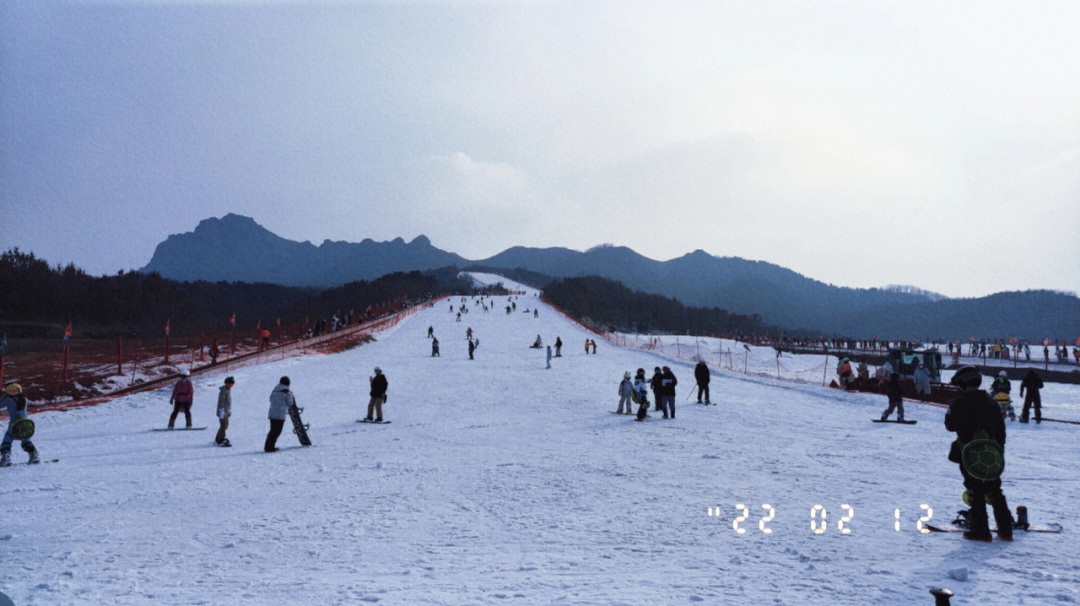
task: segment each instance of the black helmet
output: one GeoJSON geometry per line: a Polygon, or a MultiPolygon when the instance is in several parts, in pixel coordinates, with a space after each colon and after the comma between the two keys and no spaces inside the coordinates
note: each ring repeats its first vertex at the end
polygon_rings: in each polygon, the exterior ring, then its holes
{"type": "Polygon", "coordinates": [[[290,380],[288,376],[282,376],[280,380],[280,384],[282,384],[288,386],[290,385],[290,380]]]}
{"type": "Polygon", "coordinates": [[[976,367],[968,365],[958,369],[950,381],[950,384],[964,389],[969,387],[976,388],[980,385],[982,377],[980,372],[976,367]]]}

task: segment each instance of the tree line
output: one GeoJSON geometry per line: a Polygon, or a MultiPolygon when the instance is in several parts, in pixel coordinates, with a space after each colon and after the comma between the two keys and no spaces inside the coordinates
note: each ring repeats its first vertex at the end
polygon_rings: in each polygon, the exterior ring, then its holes
{"type": "Polygon", "coordinates": [[[123,272],[105,276],[91,276],[73,264],[52,266],[28,252],[13,248],[0,255],[0,330],[12,337],[60,336],[68,321],[75,326],[77,336],[100,337],[119,335],[161,336],[168,320],[173,336],[190,336],[228,329],[230,318],[235,312],[239,329],[251,329],[259,322],[268,328],[280,318],[283,325],[348,313],[352,309],[357,318],[363,317],[369,305],[375,309],[388,302],[419,301],[445,292],[472,293],[472,285],[458,277],[457,268],[389,274],[370,281],[358,281],[327,289],[235,282],[183,282],[166,279],[155,273],[123,272]]]}

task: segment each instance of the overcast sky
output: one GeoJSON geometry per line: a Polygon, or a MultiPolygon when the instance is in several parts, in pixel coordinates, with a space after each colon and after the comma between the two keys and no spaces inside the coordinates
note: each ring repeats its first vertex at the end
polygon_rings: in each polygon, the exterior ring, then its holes
{"type": "Polygon", "coordinates": [[[314,241],[430,237],[434,245],[474,259],[514,245],[586,248],[609,241],[662,260],[692,251],[770,261],[834,284],[863,287],[902,283],[963,297],[1034,287],[1080,292],[1080,2],[927,2],[518,3],[152,2],[71,3],[1,0],[0,5],[0,247],[20,246],[54,262],[72,261],[96,274],[143,266],[167,234],[191,231],[202,218],[243,213],[284,238],[314,241]]]}

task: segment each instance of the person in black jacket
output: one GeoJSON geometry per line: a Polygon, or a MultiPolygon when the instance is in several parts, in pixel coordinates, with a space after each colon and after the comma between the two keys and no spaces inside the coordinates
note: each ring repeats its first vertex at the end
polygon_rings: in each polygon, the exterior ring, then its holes
{"type": "Polygon", "coordinates": [[[677,380],[674,374],[669,367],[664,366],[661,382],[663,393],[665,400],[665,410],[672,420],[675,416],[675,401],[677,380]]]}
{"type": "Polygon", "coordinates": [[[382,406],[385,402],[387,397],[388,382],[385,376],[379,367],[374,367],[375,376],[370,381],[370,399],[367,411],[367,415],[365,421],[383,422],[382,406]],[[376,418],[373,419],[373,414],[377,414],[376,418]]]}
{"type": "Polygon", "coordinates": [[[880,420],[885,421],[895,408],[897,411],[897,421],[904,421],[903,394],[903,385],[899,373],[893,372],[890,376],[890,380],[886,390],[889,403],[888,409],[882,415],[880,420]]]}
{"type": "Polygon", "coordinates": [[[1043,386],[1042,380],[1033,369],[1029,369],[1029,371],[1021,382],[1020,395],[1025,398],[1022,412],[1020,418],[1020,422],[1024,423],[1028,423],[1029,419],[1029,413],[1032,406],[1034,407],[1034,416],[1036,423],[1041,423],[1041,403],[1040,390],[1043,386]]]}
{"type": "Polygon", "coordinates": [[[987,499],[991,503],[1000,539],[1012,540],[1013,519],[1001,487],[1001,479],[983,480],[975,478],[963,464],[961,455],[963,446],[975,439],[977,432],[984,432],[989,439],[997,443],[1003,456],[1006,437],[1005,424],[998,407],[985,391],[980,390],[981,375],[978,369],[972,366],[965,366],[958,370],[950,382],[964,391],[951,403],[944,419],[946,430],[957,433],[957,438],[950,451],[949,460],[959,463],[965,486],[971,493],[970,511],[968,517],[971,527],[963,534],[965,538],[986,541],[992,541],[985,507],[987,499]]]}
{"type": "Polygon", "coordinates": [[[654,367],[654,373],[649,380],[649,383],[654,395],[655,409],[663,413],[663,418],[669,418],[665,407],[666,401],[663,395],[663,385],[662,387],[663,373],[659,367],[654,367]]]}
{"type": "Polygon", "coordinates": [[[702,396],[704,393],[704,402],[706,405],[710,404],[710,394],[709,389],[710,377],[710,373],[706,364],[704,361],[699,361],[694,370],[695,379],[698,387],[697,403],[702,404],[702,396]]]}
{"type": "Polygon", "coordinates": [[[555,343],[555,352],[554,357],[561,357],[561,351],[562,343],[561,338],[557,336],[555,343]]]}

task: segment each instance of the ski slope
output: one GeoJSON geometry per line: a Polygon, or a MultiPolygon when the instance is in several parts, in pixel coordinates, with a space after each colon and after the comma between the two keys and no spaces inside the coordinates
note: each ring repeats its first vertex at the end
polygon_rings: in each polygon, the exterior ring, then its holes
{"type": "Polygon", "coordinates": [[[294,358],[236,372],[230,450],[211,445],[219,377],[196,380],[194,417],[202,432],[155,432],[170,414],[167,391],[134,395],[91,408],[36,415],[38,449],[58,464],[0,469],[0,590],[20,606],[63,604],[679,604],[931,604],[930,587],[947,586],[957,593],[954,604],[1039,604],[1080,602],[1080,562],[1075,558],[1080,521],[1079,435],[1073,425],[1009,425],[1005,492],[1012,506],[1027,504],[1034,522],[1061,521],[1065,534],[1020,536],[1013,543],[972,544],[955,535],[921,534],[916,526],[925,503],[937,522],[951,520],[963,491],[956,466],[947,461],[942,409],[910,403],[907,415],[919,425],[872,424],[884,405],[880,397],[714,371],[711,408],[687,402],[693,368],[644,352],[598,344],[598,355],[585,355],[582,344],[589,335],[521,289],[517,313],[506,315],[502,296],[489,314],[472,305],[459,324],[444,301],[379,335],[378,341],[340,354],[294,358]],[[622,372],[667,363],[679,377],[677,419],[639,422],[612,413],[622,372]],[[289,429],[283,433],[277,454],[262,453],[269,393],[281,375],[288,375],[316,446],[300,449],[289,429]],[[387,425],[361,425],[372,368],[378,364],[390,379],[387,425]],[[547,345],[561,335],[564,353],[546,371],[543,351],[527,348],[539,333],[547,345]],[[819,504],[827,511],[824,533],[811,531],[811,509],[819,504]],[[480,341],[474,362],[467,359],[465,332],[471,325],[480,341]],[[743,535],[733,530],[737,503],[749,508],[743,535]],[[441,358],[430,358],[429,324],[441,342],[441,358]],[[776,512],[762,533],[763,503],[776,512]],[[849,510],[854,512],[843,535],[836,525],[849,510]],[[522,311],[539,306],[539,319],[522,311]]]}

